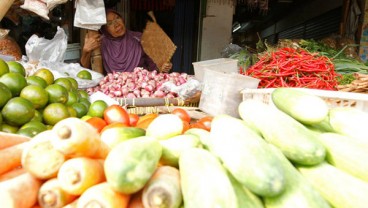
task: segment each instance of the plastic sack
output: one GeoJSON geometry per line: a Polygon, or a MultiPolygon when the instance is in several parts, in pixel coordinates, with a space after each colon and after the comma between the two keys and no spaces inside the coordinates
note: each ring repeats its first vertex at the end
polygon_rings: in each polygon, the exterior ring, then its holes
{"type": "Polygon", "coordinates": [[[15,40],[8,36],[9,30],[4,29],[0,29],[0,55],[4,56],[1,58],[9,60],[13,58],[15,60],[19,60],[22,58],[22,54],[21,50],[19,46],[15,40]]]}
{"type": "Polygon", "coordinates": [[[172,82],[171,81],[163,83],[161,87],[160,86],[160,90],[165,91],[173,92],[177,94],[180,99],[186,100],[195,96],[200,91],[201,91],[202,86],[200,82],[197,80],[193,78],[189,78],[186,83],[183,84],[178,86],[176,85],[172,82]]]}
{"type": "Polygon", "coordinates": [[[102,25],[106,24],[106,18],[104,2],[103,0],[79,0],[75,2],[75,7],[76,9],[74,19],[74,26],[77,27],[86,29],[95,30],[95,31],[100,29],[102,25]]]}
{"type": "Polygon", "coordinates": [[[28,56],[29,61],[34,62],[42,61],[59,62],[63,62],[65,58],[65,55],[67,47],[67,40],[68,38],[65,32],[62,28],[58,26],[57,31],[55,35],[52,40],[41,38],[34,34],[28,40],[25,46],[26,52],[27,58],[28,56]]]}
{"type": "Polygon", "coordinates": [[[27,10],[36,14],[44,19],[49,20],[48,13],[49,15],[49,10],[47,7],[46,3],[42,1],[38,0],[25,0],[23,4],[23,5],[20,6],[20,8],[27,10]]]}
{"type": "Polygon", "coordinates": [[[50,11],[56,7],[57,5],[66,3],[68,0],[41,0],[46,3],[46,5],[49,10],[50,11]]]}

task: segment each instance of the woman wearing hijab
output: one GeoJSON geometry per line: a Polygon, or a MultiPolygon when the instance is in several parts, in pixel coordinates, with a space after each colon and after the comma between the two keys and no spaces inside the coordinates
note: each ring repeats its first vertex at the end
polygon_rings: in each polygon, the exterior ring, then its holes
{"type": "MultiPolygon", "coordinates": [[[[104,69],[107,73],[118,72],[132,72],[135,67],[142,67],[151,71],[159,69],[143,50],[140,41],[142,34],[143,33],[131,31],[127,29],[121,16],[115,10],[107,10],[106,15],[107,23],[101,27],[101,37],[97,36],[86,36],[85,43],[82,51],[81,64],[83,67],[90,68],[90,59],[92,51],[100,46],[104,69]]],[[[167,72],[171,69],[172,65],[171,63],[165,63],[162,67],[162,72],[167,72]]]]}

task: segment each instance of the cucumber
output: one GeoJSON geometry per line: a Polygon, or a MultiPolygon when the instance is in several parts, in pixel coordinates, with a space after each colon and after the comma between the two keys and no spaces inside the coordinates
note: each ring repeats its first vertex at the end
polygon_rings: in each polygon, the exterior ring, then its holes
{"type": "Polygon", "coordinates": [[[179,158],[179,163],[182,189],[185,208],[215,208],[238,208],[235,192],[224,168],[215,156],[206,150],[197,148],[192,148],[184,151],[179,158]]]}
{"type": "Polygon", "coordinates": [[[365,182],[349,174],[344,172],[329,164],[325,162],[315,166],[304,167],[300,166],[298,169],[302,174],[321,194],[333,207],[338,208],[366,208],[368,203],[368,183],[365,182]]]}
{"type": "Polygon", "coordinates": [[[197,128],[191,128],[186,131],[185,131],[184,135],[194,135],[198,137],[204,149],[208,149],[209,138],[210,134],[209,131],[203,129],[197,128]]]}
{"type": "Polygon", "coordinates": [[[124,141],[111,150],[106,159],[104,165],[104,169],[107,181],[115,191],[125,194],[131,194],[136,192],[143,188],[154,172],[157,166],[162,153],[162,148],[159,142],[154,138],[146,136],[144,136],[124,141]]]}
{"type": "Polygon", "coordinates": [[[162,145],[162,155],[160,161],[161,165],[167,165],[171,166],[178,167],[178,162],[181,152],[182,152],[186,149],[195,147],[199,147],[202,145],[201,144],[198,137],[193,135],[180,135],[172,137],[166,140],[160,140],[160,144],[162,145]]]}
{"type": "Polygon", "coordinates": [[[103,142],[111,149],[121,142],[129,139],[138,137],[146,135],[145,134],[145,130],[141,128],[133,127],[115,127],[117,128],[112,128],[105,130],[100,134],[100,138],[102,142],[103,142]]]}
{"type": "Polygon", "coordinates": [[[368,113],[358,109],[350,107],[338,107],[330,109],[329,114],[330,120],[330,124],[336,133],[342,134],[361,141],[362,142],[368,145],[368,135],[366,131],[368,122],[368,113]]]}
{"type": "Polygon", "coordinates": [[[162,114],[155,118],[149,125],[146,130],[146,136],[150,136],[155,138],[159,140],[164,140],[174,136],[180,135],[182,133],[183,129],[183,123],[181,119],[176,115],[172,114],[162,114]]]}
{"type": "Polygon", "coordinates": [[[327,150],[327,155],[326,159],[329,163],[338,168],[346,172],[367,182],[368,182],[368,153],[367,149],[357,141],[346,136],[334,133],[324,133],[319,136],[320,141],[324,144],[327,150]]]}
{"type": "Polygon", "coordinates": [[[235,193],[237,197],[238,207],[241,208],[264,208],[262,200],[248,189],[240,183],[228,172],[228,176],[231,182],[234,189],[235,193]]]}
{"type": "Polygon", "coordinates": [[[302,124],[288,115],[281,111],[258,100],[243,100],[239,106],[239,114],[244,121],[249,122],[260,132],[265,140],[279,148],[288,159],[295,163],[305,165],[315,165],[321,163],[325,158],[326,152],[324,147],[317,138],[317,135],[302,124]]]}
{"type": "Polygon", "coordinates": [[[282,153],[277,147],[270,145],[272,147],[271,149],[281,162],[281,164],[284,168],[285,172],[286,187],[284,192],[278,196],[274,197],[265,197],[264,199],[265,207],[268,208],[325,208],[330,208],[329,204],[322,196],[298,171],[282,153]]]}
{"type": "Polygon", "coordinates": [[[277,108],[300,122],[304,124],[314,124],[318,123],[322,121],[327,117],[329,110],[327,103],[323,99],[316,95],[310,93],[301,89],[293,88],[277,88],[272,91],[271,96],[272,100],[274,104],[277,108]]]}
{"type": "Polygon", "coordinates": [[[212,120],[209,144],[209,150],[222,161],[224,166],[236,179],[238,181],[254,193],[261,196],[274,196],[280,194],[284,188],[284,171],[277,157],[273,155],[267,143],[258,135],[245,125],[243,121],[239,119],[225,115],[218,115],[212,120]]]}

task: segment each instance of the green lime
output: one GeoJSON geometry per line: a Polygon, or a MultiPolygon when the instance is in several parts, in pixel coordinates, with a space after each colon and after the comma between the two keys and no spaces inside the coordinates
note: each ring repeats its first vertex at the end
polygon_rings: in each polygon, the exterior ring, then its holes
{"type": "Polygon", "coordinates": [[[71,106],[67,106],[70,116],[71,117],[77,117],[77,111],[71,106]]]}
{"type": "Polygon", "coordinates": [[[79,103],[83,104],[83,106],[84,104],[87,109],[87,113],[89,108],[91,104],[92,103],[88,100],[90,99],[83,98],[83,97],[79,99],[79,103]]]}
{"type": "Polygon", "coordinates": [[[14,133],[14,134],[18,131],[19,127],[7,124],[8,123],[2,123],[0,129],[2,131],[8,133],[14,133]]]}
{"type": "Polygon", "coordinates": [[[20,63],[16,61],[9,61],[7,62],[9,69],[9,71],[12,72],[19,73],[23,76],[25,77],[26,75],[26,71],[23,65],[20,63]]]}
{"type": "Polygon", "coordinates": [[[66,105],[61,103],[52,103],[48,105],[47,105],[44,110],[43,113],[43,117],[44,123],[50,125],[54,125],[58,122],[66,118],[70,117],[70,115],[68,109],[66,105]]]}
{"type": "Polygon", "coordinates": [[[30,120],[33,121],[43,122],[42,113],[39,111],[42,109],[37,109],[36,111],[35,109],[35,113],[34,117],[30,120]]]}
{"type": "Polygon", "coordinates": [[[45,131],[34,127],[29,127],[27,128],[23,128],[22,130],[22,128],[17,131],[16,134],[26,136],[31,138],[35,136],[43,131],[45,131]]]}
{"type": "Polygon", "coordinates": [[[8,73],[9,73],[9,67],[7,63],[2,59],[0,59],[0,77],[5,74],[8,73]]]}
{"type": "Polygon", "coordinates": [[[79,102],[79,94],[78,94],[74,91],[68,91],[68,102],[67,100],[66,105],[73,105],[71,104],[75,103],[79,102]]]}
{"type": "Polygon", "coordinates": [[[38,76],[42,78],[46,81],[47,85],[49,85],[53,84],[54,80],[54,76],[52,72],[48,69],[44,68],[41,68],[37,70],[33,75],[38,76]]]}
{"type": "Polygon", "coordinates": [[[80,95],[81,98],[84,98],[89,99],[89,95],[85,90],[79,89],[78,91],[80,95]]]}
{"type": "Polygon", "coordinates": [[[87,115],[81,117],[80,119],[86,121],[91,118],[93,117],[91,116],[87,114],[87,115]]]}
{"type": "Polygon", "coordinates": [[[52,84],[50,85],[49,85],[44,89],[48,92],[49,96],[49,103],[63,103],[63,104],[67,102],[68,100],[68,92],[66,88],[58,84],[52,84]]]}
{"type": "Polygon", "coordinates": [[[0,82],[4,84],[9,88],[12,93],[13,98],[14,97],[19,96],[20,93],[23,88],[27,86],[27,82],[25,77],[18,73],[10,72],[0,77],[0,82]]]}
{"type": "Polygon", "coordinates": [[[78,89],[78,82],[76,81],[77,80],[71,77],[67,77],[71,83],[73,88],[74,89],[78,89]]]}
{"type": "Polygon", "coordinates": [[[80,118],[86,115],[88,111],[88,109],[84,104],[80,103],[75,103],[71,105],[74,110],[76,111],[78,119],[79,118],[80,118]]]}
{"type": "Polygon", "coordinates": [[[69,91],[73,88],[72,84],[68,78],[64,77],[59,77],[61,78],[57,78],[54,82],[54,84],[58,84],[64,87],[69,91]]]}
{"type": "Polygon", "coordinates": [[[0,84],[0,109],[12,98],[12,94],[10,90],[5,84],[1,83],[0,84]]]}
{"type": "Polygon", "coordinates": [[[43,87],[41,88],[46,88],[48,84],[47,83],[44,79],[38,76],[33,75],[31,76],[26,77],[27,84],[30,85],[37,85],[43,87]]]}
{"type": "Polygon", "coordinates": [[[89,71],[85,70],[82,70],[78,72],[77,75],[78,78],[89,80],[92,80],[92,75],[89,71]]]}
{"type": "Polygon", "coordinates": [[[20,97],[15,97],[11,99],[10,99],[3,108],[2,111],[2,115],[5,122],[11,125],[18,126],[20,126],[28,122],[34,117],[35,113],[35,109],[32,103],[28,100],[24,98],[20,97]]]}
{"type": "Polygon", "coordinates": [[[39,121],[30,121],[26,123],[20,127],[20,129],[31,128],[29,127],[36,128],[42,130],[42,131],[47,130],[47,129],[46,125],[39,121]]]}
{"type": "Polygon", "coordinates": [[[98,117],[103,118],[103,115],[105,110],[108,106],[106,102],[102,100],[97,100],[92,103],[91,104],[90,106],[87,114],[93,117],[98,117]]]}
{"type": "Polygon", "coordinates": [[[37,85],[29,85],[24,88],[23,89],[20,94],[20,97],[24,98],[32,102],[32,103],[36,109],[43,108],[48,103],[49,99],[49,95],[47,91],[43,88],[37,85]]]}

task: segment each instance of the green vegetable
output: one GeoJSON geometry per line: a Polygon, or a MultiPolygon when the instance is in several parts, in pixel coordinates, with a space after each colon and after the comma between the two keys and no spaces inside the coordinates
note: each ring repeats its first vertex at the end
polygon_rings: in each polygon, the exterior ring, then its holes
{"type": "Polygon", "coordinates": [[[276,88],[271,94],[272,100],[276,107],[280,110],[284,112],[295,119],[304,124],[314,124],[319,123],[326,119],[329,109],[327,103],[320,97],[301,90],[303,89],[289,88],[276,88]]]}
{"type": "Polygon", "coordinates": [[[354,139],[339,134],[333,133],[324,133],[319,136],[320,141],[323,143],[327,150],[327,155],[326,159],[329,163],[338,168],[356,177],[368,182],[368,152],[366,148],[354,139]]]}
{"type": "Polygon", "coordinates": [[[298,167],[298,169],[307,180],[312,184],[315,189],[319,191],[324,198],[335,208],[366,208],[368,203],[368,183],[365,182],[351,175],[340,170],[333,166],[326,163],[322,163],[316,166],[304,167],[298,167]]]}
{"type": "Polygon", "coordinates": [[[259,100],[248,99],[241,102],[239,106],[239,114],[242,119],[252,124],[262,135],[265,140],[279,148],[288,159],[297,164],[310,165],[315,165],[324,161],[326,152],[324,147],[317,139],[315,134],[305,127],[305,126],[288,115],[272,106],[266,104],[259,100]]]}
{"type": "Polygon", "coordinates": [[[285,191],[278,196],[272,197],[265,197],[264,199],[265,207],[268,208],[328,208],[331,206],[328,203],[321,195],[297,170],[282,153],[279,149],[274,146],[270,145],[272,151],[279,159],[285,171],[285,178],[286,184],[285,191]]]}
{"type": "Polygon", "coordinates": [[[284,171],[278,159],[270,152],[268,144],[256,133],[251,129],[245,125],[243,121],[239,119],[225,115],[218,115],[212,120],[209,144],[209,150],[222,161],[224,166],[236,179],[238,181],[254,193],[263,196],[274,196],[280,194],[284,189],[284,171]]]}
{"type": "Polygon", "coordinates": [[[181,183],[185,208],[206,208],[215,207],[238,208],[237,200],[235,192],[224,168],[214,155],[206,150],[197,148],[192,148],[184,151],[179,159],[181,183]]]}

